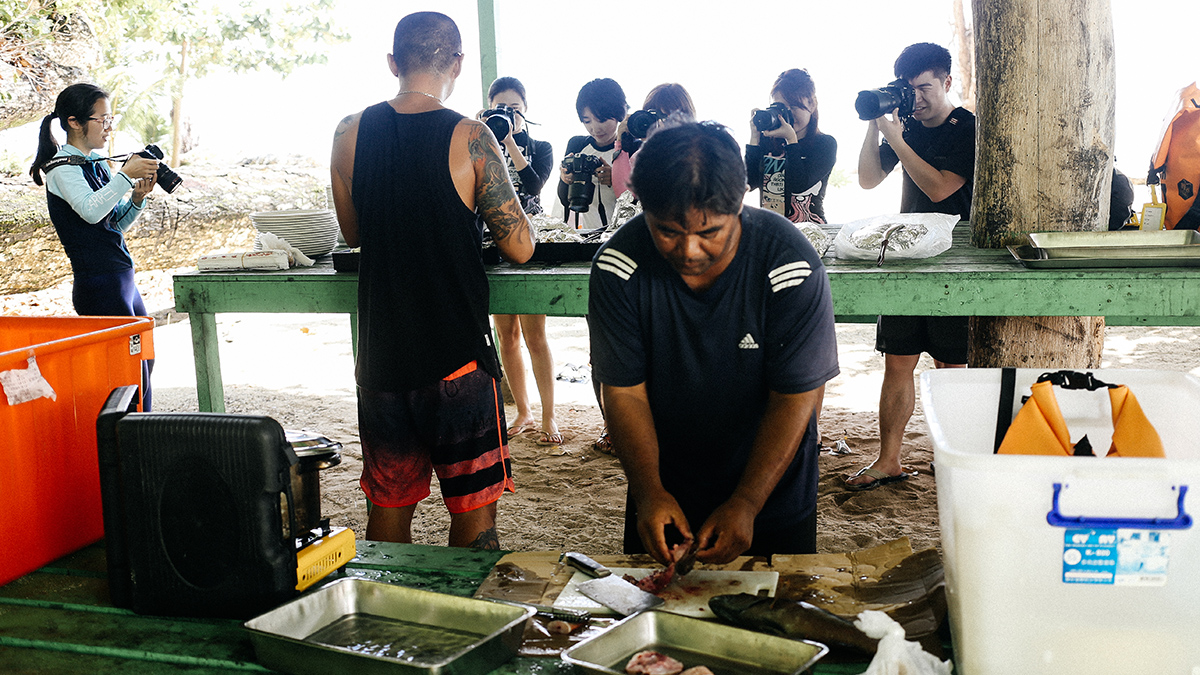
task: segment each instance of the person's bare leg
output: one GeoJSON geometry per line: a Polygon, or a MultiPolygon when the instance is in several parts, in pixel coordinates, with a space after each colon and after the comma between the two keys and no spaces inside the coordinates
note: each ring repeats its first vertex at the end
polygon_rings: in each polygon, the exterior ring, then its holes
{"type": "MultiPolygon", "coordinates": [[[[915,408],[915,394],[914,373],[921,355],[899,355],[885,354],[885,372],[880,394],[879,416],[880,454],[871,467],[888,475],[895,476],[903,472],[902,461],[903,437],[906,426],[915,408]]],[[[848,484],[857,485],[872,482],[872,477],[863,475],[846,481],[848,484]]]]}
{"type": "Polygon", "coordinates": [[[559,434],[554,411],[554,388],[553,361],[546,333],[546,315],[520,315],[519,322],[526,346],[529,352],[533,372],[541,403],[542,422],[541,431],[544,437],[553,436],[559,434]]]}
{"type": "Polygon", "coordinates": [[[449,536],[449,545],[455,547],[496,550],[500,549],[496,527],[497,501],[472,510],[458,514],[450,514],[451,526],[449,536]]]}
{"type": "Polygon", "coordinates": [[[417,504],[404,507],[388,507],[372,506],[368,519],[367,529],[364,536],[366,540],[405,543],[412,543],[411,525],[417,504]]]}
{"type": "Polygon", "coordinates": [[[517,315],[493,315],[504,376],[508,378],[509,384],[517,409],[516,419],[507,427],[510,435],[523,431],[534,424],[526,383],[526,375],[524,362],[521,352],[521,325],[517,315]]]}

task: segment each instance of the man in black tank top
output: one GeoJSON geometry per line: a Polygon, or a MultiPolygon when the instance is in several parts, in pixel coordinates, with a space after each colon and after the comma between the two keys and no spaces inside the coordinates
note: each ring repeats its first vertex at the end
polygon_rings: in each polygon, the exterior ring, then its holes
{"type": "Polygon", "coordinates": [[[452,19],[436,12],[408,14],[397,26],[389,66],[400,82],[397,96],[344,119],[335,133],[331,169],[335,207],[346,243],[360,247],[358,303],[359,336],[356,373],[364,470],[360,483],[371,504],[366,539],[409,542],[415,505],[430,493],[431,473],[437,472],[443,499],[451,515],[450,545],[499,549],[495,525],[496,502],[504,491],[513,490],[503,411],[496,384],[501,372],[489,331],[488,282],[480,259],[483,221],[503,255],[516,263],[528,260],[534,248],[534,231],[517,198],[497,142],[486,126],[442,106],[462,69],[461,37],[452,19]]]}

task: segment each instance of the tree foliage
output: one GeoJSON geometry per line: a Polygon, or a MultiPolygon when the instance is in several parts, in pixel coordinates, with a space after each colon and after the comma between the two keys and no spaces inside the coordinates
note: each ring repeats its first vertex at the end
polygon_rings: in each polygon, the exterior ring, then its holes
{"type": "MultiPolygon", "coordinates": [[[[298,67],[325,62],[327,47],[349,37],[334,24],[335,0],[281,0],[269,2],[245,0],[0,0],[0,106],[12,95],[9,89],[42,91],[39,101],[25,106],[52,107],[54,95],[72,79],[45,77],[53,58],[45,55],[50,47],[82,40],[97,42],[101,57],[81,76],[95,81],[119,99],[123,130],[133,131],[147,141],[159,140],[164,124],[171,125],[171,112],[180,108],[186,81],[216,71],[246,72],[266,69],[286,75],[298,67]],[[91,30],[78,30],[82,24],[91,30]]],[[[21,118],[11,114],[13,124],[26,121],[29,110],[21,118]]]]}

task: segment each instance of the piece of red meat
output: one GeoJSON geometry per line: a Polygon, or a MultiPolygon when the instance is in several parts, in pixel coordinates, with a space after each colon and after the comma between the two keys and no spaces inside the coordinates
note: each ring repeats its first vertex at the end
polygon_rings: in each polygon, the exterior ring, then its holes
{"type": "Polygon", "coordinates": [[[653,651],[647,650],[635,654],[625,666],[625,672],[631,675],[677,675],[683,671],[682,663],[666,655],[653,651]]]}
{"type": "Polygon", "coordinates": [[[673,580],[675,569],[675,564],[671,563],[662,569],[652,573],[640,579],[636,579],[629,575],[624,575],[624,578],[629,581],[642,590],[653,594],[657,594],[663,590],[673,580]]]}

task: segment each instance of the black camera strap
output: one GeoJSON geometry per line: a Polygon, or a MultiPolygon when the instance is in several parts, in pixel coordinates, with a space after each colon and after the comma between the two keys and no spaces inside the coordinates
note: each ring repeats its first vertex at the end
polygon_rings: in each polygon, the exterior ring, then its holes
{"type": "Polygon", "coordinates": [[[120,161],[128,158],[134,153],[126,153],[128,154],[111,157],[90,158],[79,155],[69,155],[53,158],[42,164],[41,169],[44,174],[56,168],[69,165],[78,166],[83,166],[103,161],[120,161]]]}

